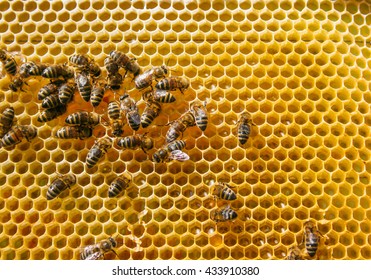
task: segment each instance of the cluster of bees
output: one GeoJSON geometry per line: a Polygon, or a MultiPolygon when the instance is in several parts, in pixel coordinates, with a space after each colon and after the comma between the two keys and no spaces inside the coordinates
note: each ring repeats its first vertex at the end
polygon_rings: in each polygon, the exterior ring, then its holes
{"type": "MultiPolygon", "coordinates": [[[[177,76],[168,76],[170,70],[167,65],[153,67],[142,73],[141,69],[136,60],[119,51],[112,51],[103,62],[107,73],[106,77],[102,76],[103,71],[95,61],[90,56],[82,54],[75,54],[70,57],[68,64],[51,65],[42,63],[26,62],[20,55],[22,63],[19,67],[14,54],[0,49],[0,60],[6,73],[12,77],[9,87],[12,92],[23,91],[29,77],[38,76],[49,79],[49,83],[42,87],[38,93],[37,97],[43,109],[38,117],[38,122],[48,122],[66,113],[68,104],[72,101],[77,90],[84,101],[89,102],[94,108],[100,105],[109,90],[114,92],[122,88],[126,74],[132,75],[136,90],[141,91],[145,107],[140,116],[137,103],[128,93],[123,94],[116,101],[116,94],[108,100],[107,110],[108,120],[96,112],[79,111],[68,115],[65,120],[66,125],[56,131],[55,137],[62,139],[86,139],[93,136],[93,129],[99,124],[110,128],[111,135],[97,139],[87,154],[86,161],[87,168],[93,168],[115,144],[119,149],[140,149],[145,153],[154,148],[154,141],[148,136],[148,132],[141,134],[135,133],[140,127],[147,128],[162,111],[163,104],[176,102],[176,98],[171,92],[178,90],[183,94],[190,84],[186,78],[177,76]],[[133,131],[133,135],[123,137],[124,129],[126,123],[133,131]]],[[[189,160],[189,156],[183,151],[186,146],[186,141],[180,139],[187,128],[196,126],[202,131],[206,130],[208,123],[206,104],[197,100],[189,104],[189,110],[175,120],[167,124],[169,128],[166,134],[166,144],[152,154],[152,162],[157,163],[168,162],[172,160],[184,161],[189,160]]],[[[16,125],[14,109],[8,106],[0,115],[0,147],[13,147],[25,139],[29,142],[37,136],[37,129],[30,125],[16,125]]],[[[83,248],[80,258],[84,260],[96,260],[104,258],[104,254],[111,251],[117,253],[113,250],[117,245],[115,239],[111,237],[83,248]]],[[[57,176],[48,187],[46,196],[48,200],[56,198],[60,193],[76,184],[76,176],[72,174],[66,174],[57,176]]],[[[314,257],[316,253],[321,235],[312,221],[304,224],[303,243],[309,256],[314,257]]],[[[247,142],[253,124],[249,113],[242,112],[236,124],[238,140],[242,146],[247,142]]],[[[237,198],[235,187],[225,183],[215,183],[211,190],[211,194],[217,198],[227,202],[231,202],[237,198]]],[[[231,208],[230,203],[211,211],[210,218],[217,223],[231,221],[237,218],[237,212],[231,208]]],[[[116,197],[127,188],[132,180],[131,175],[125,174],[115,178],[109,186],[108,197],[116,197]]],[[[304,259],[300,246],[294,246],[288,252],[287,259],[304,259]]]]}

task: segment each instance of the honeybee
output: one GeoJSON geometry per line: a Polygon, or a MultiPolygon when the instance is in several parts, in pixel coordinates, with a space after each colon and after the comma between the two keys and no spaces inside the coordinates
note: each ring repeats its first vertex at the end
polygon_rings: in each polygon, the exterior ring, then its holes
{"type": "Polygon", "coordinates": [[[36,64],[33,62],[25,62],[27,63],[23,63],[19,68],[19,70],[15,77],[13,78],[11,83],[9,84],[9,88],[14,92],[18,91],[19,88],[21,91],[25,91],[22,88],[23,84],[27,84],[25,81],[26,78],[30,77],[30,69],[36,64]]]}
{"type": "Polygon", "coordinates": [[[117,140],[117,144],[120,148],[131,149],[135,149],[140,148],[145,152],[153,148],[153,143],[152,139],[146,136],[147,133],[143,134],[144,135],[137,134],[118,139],[117,140]]]}
{"type": "Polygon", "coordinates": [[[75,79],[77,86],[79,92],[81,96],[84,100],[88,102],[90,99],[92,88],[91,81],[90,83],[90,78],[87,74],[86,72],[81,72],[77,74],[76,75],[76,79],[75,79]]]}
{"type": "Polygon", "coordinates": [[[17,63],[13,55],[14,53],[10,53],[2,49],[0,49],[0,60],[3,64],[5,70],[7,74],[14,76],[17,72],[17,63]]]}
{"type": "Polygon", "coordinates": [[[13,126],[3,137],[1,141],[1,147],[10,147],[15,145],[21,142],[24,137],[28,140],[26,141],[30,141],[33,139],[37,136],[37,130],[34,126],[28,125],[19,125],[17,126],[13,126]]]}
{"type": "Polygon", "coordinates": [[[105,137],[95,141],[94,145],[92,147],[89,151],[86,160],[87,167],[90,168],[94,167],[102,157],[106,154],[107,150],[111,148],[112,146],[112,142],[111,138],[107,137],[105,137]]]}
{"type": "Polygon", "coordinates": [[[65,139],[85,139],[91,137],[93,133],[93,129],[91,127],[73,126],[66,126],[57,130],[56,135],[54,135],[58,138],[65,139]]]}
{"type": "Polygon", "coordinates": [[[111,119],[116,119],[120,118],[120,109],[119,105],[116,101],[112,101],[108,103],[108,114],[111,119]]]}
{"type": "Polygon", "coordinates": [[[203,131],[205,131],[207,127],[208,122],[208,118],[206,109],[204,104],[203,104],[199,101],[193,101],[190,106],[190,110],[193,115],[194,116],[196,125],[203,131]]]}
{"type": "Polygon", "coordinates": [[[304,232],[302,241],[305,245],[306,250],[308,254],[310,257],[314,257],[317,251],[320,240],[320,239],[322,235],[318,230],[315,224],[316,223],[310,222],[312,221],[308,221],[304,223],[304,232]]]}
{"type": "Polygon", "coordinates": [[[182,135],[185,130],[189,127],[195,126],[195,119],[193,115],[190,111],[189,111],[184,114],[178,119],[170,123],[170,127],[166,135],[166,140],[168,143],[172,142],[177,139],[180,135],[182,135]]]}
{"type": "Polygon", "coordinates": [[[159,67],[154,67],[135,77],[135,84],[137,89],[142,89],[148,87],[152,85],[152,81],[158,79],[165,77],[168,73],[169,69],[166,65],[163,65],[159,67]]]}
{"type": "Polygon", "coordinates": [[[95,244],[89,245],[85,247],[81,250],[80,257],[81,260],[91,260],[100,259],[104,258],[104,254],[111,251],[115,254],[117,255],[117,253],[112,249],[116,247],[117,247],[117,243],[114,238],[110,237],[108,239],[104,240],[101,241],[95,244]]]}
{"type": "Polygon", "coordinates": [[[65,104],[69,103],[72,99],[76,88],[75,83],[71,82],[67,82],[60,87],[58,91],[58,97],[61,104],[65,104]]]}
{"type": "Polygon", "coordinates": [[[150,90],[146,91],[142,94],[143,99],[146,100],[150,100],[155,101],[161,103],[171,103],[176,101],[176,99],[169,91],[156,89],[154,92],[151,88],[150,90]]]}
{"type": "Polygon", "coordinates": [[[168,90],[173,91],[177,89],[179,89],[182,94],[184,90],[188,88],[190,84],[188,79],[184,78],[185,77],[172,76],[171,77],[165,78],[161,80],[156,84],[156,88],[162,90],[168,90]]]}
{"type": "Polygon", "coordinates": [[[59,106],[64,104],[60,102],[60,101],[58,93],[56,93],[48,96],[43,99],[42,102],[41,106],[46,109],[58,107],[59,106]]]}
{"type": "Polygon", "coordinates": [[[287,254],[286,260],[304,260],[302,253],[299,247],[297,246],[292,246],[289,250],[287,254]]]}
{"type": "Polygon", "coordinates": [[[65,79],[69,79],[74,77],[74,72],[73,68],[64,64],[62,65],[52,65],[45,68],[42,73],[41,76],[45,78],[54,79],[59,77],[63,77],[65,79]]]}
{"type": "Polygon", "coordinates": [[[143,128],[145,128],[149,126],[158,115],[159,117],[159,115],[161,111],[161,104],[155,101],[147,101],[146,104],[146,106],[141,116],[141,124],[143,128]]]}
{"type": "Polygon", "coordinates": [[[113,74],[109,74],[108,77],[107,86],[113,90],[119,90],[123,81],[123,78],[121,74],[117,72],[118,73],[113,74]]]}
{"type": "Polygon", "coordinates": [[[251,129],[251,125],[255,125],[252,122],[250,114],[246,112],[242,113],[237,123],[237,132],[239,141],[242,145],[246,143],[250,135],[251,129]]]}
{"type": "Polygon", "coordinates": [[[128,71],[132,73],[133,73],[134,76],[137,76],[140,72],[140,67],[136,61],[136,59],[134,58],[130,58],[125,54],[119,51],[112,51],[110,54],[110,56],[113,60],[115,62],[119,65],[118,66],[126,70],[125,74],[125,76],[128,71]]]}
{"type": "Polygon", "coordinates": [[[46,69],[51,65],[44,63],[33,63],[29,71],[29,74],[32,76],[42,76],[43,73],[45,69],[46,69]]]}
{"type": "Polygon", "coordinates": [[[73,54],[73,55],[69,57],[69,61],[71,65],[76,67],[79,68],[85,69],[88,67],[91,60],[92,59],[88,56],[84,54],[73,54]]]}
{"type": "Polygon", "coordinates": [[[9,131],[16,121],[14,108],[12,107],[7,107],[5,109],[0,116],[0,138],[1,138],[9,131]]]}
{"type": "Polygon", "coordinates": [[[38,100],[42,100],[48,96],[53,94],[57,93],[60,85],[58,81],[58,83],[54,82],[50,83],[49,83],[42,87],[38,93],[38,100]]]}
{"type": "Polygon", "coordinates": [[[98,107],[101,102],[104,96],[105,92],[105,90],[104,83],[100,82],[95,82],[97,83],[94,83],[91,93],[90,100],[93,107],[98,107]]]}
{"type": "Polygon", "coordinates": [[[66,117],[65,122],[68,124],[73,125],[86,126],[93,127],[99,124],[101,120],[101,116],[96,113],[92,112],[81,111],[83,112],[76,112],[71,114],[66,117]]]}
{"type": "Polygon", "coordinates": [[[237,212],[230,208],[230,205],[227,205],[216,209],[211,212],[211,219],[216,222],[216,223],[221,222],[231,221],[237,218],[237,212]]]}
{"type": "Polygon", "coordinates": [[[111,119],[110,121],[110,125],[112,132],[112,134],[116,137],[117,137],[121,136],[124,132],[124,125],[125,125],[124,121],[120,118],[118,119],[111,119]]]}
{"type": "Polygon", "coordinates": [[[120,177],[118,177],[113,180],[109,187],[108,193],[108,197],[114,197],[118,196],[121,192],[128,188],[131,181],[131,180],[127,178],[124,176],[120,177]]]}
{"type": "Polygon", "coordinates": [[[37,120],[40,122],[47,122],[52,120],[65,113],[67,109],[66,105],[60,105],[56,107],[48,109],[45,110],[40,113],[37,120]]]}
{"type": "Polygon", "coordinates": [[[67,174],[63,175],[58,175],[58,176],[49,186],[46,194],[47,200],[50,200],[56,198],[60,193],[68,188],[69,188],[76,183],[76,176],[72,174],[67,174]]]}
{"type": "Polygon", "coordinates": [[[236,194],[232,189],[233,187],[226,183],[215,183],[212,189],[212,193],[215,197],[220,198],[226,200],[234,200],[237,198],[236,194]]]}
{"type": "Polygon", "coordinates": [[[121,110],[124,114],[126,116],[127,122],[131,128],[135,131],[139,129],[141,122],[141,120],[136,103],[133,99],[129,97],[130,96],[126,94],[120,97],[120,108],[121,110]]]}
{"type": "Polygon", "coordinates": [[[168,144],[158,150],[152,155],[152,159],[154,163],[168,162],[172,160],[184,161],[189,160],[189,156],[181,150],[185,147],[185,142],[180,140],[179,140],[168,144]]]}

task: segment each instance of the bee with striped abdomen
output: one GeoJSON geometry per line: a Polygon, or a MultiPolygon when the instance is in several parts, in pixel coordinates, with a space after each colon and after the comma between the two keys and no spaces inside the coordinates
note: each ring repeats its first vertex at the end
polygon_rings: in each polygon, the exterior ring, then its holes
{"type": "Polygon", "coordinates": [[[15,123],[16,121],[14,108],[12,107],[6,107],[0,116],[0,138],[2,138],[11,128],[15,123]]]}
{"type": "Polygon", "coordinates": [[[37,136],[37,130],[34,126],[30,125],[16,125],[18,126],[13,126],[3,137],[1,141],[1,147],[10,147],[15,145],[19,143],[26,137],[27,141],[31,141],[33,139],[37,136]]]}
{"type": "Polygon", "coordinates": [[[17,63],[14,57],[14,55],[18,54],[18,52],[15,52],[11,53],[5,50],[1,49],[0,50],[0,60],[2,63],[7,74],[14,76],[17,73],[18,67],[17,63]]]}
{"type": "Polygon", "coordinates": [[[155,101],[146,101],[146,106],[141,116],[141,124],[143,128],[145,128],[149,126],[158,115],[159,117],[159,115],[161,111],[161,104],[155,101]]]}
{"type": "Polygon", "coordinates": [[[88,55],[82,54],[73,54],[73,55],[69,57],[69,61],[71,65],[83,70],[84,70],[88,67],[91,60],[91,59],[88,55]]]}
{"type": "Polygon", "coordinates": [[[193,115],[190,111],[188,111],[179,118],[176,120],[170,123],[170,127],[166,135],[166,141],[169,143],[174,141],[181,135],[182,135],[185,130],[189,127],[195,126],[195,119],[193,115]]]}
{"type": "Polygon", "coordinates": [[[181,140],[177,140],[173,142],[165,145],[154,153],[152,157],[153,162],[157,163],[168,162],[172,160],[183,161],[189,160],[189,156],[181,150],[185,147],[185,142],[181,140]]]}
{"type": "Polygon", "coordinates": [[[104,240],[101,241],[95,244],[89,245],[85,247],[81,250],[80,257],[81,260],[93,260],[100,259],[104,258],[104,254],[111,251],[112,252],[116,255],[118,254],[112,249],[116,247],[117,247],[117,243],[114,238],[110,237],[108,239],[104,240]]]}
{"type": "Polygon", "coordinates": [[[155,91],[151,90],[143,93],[143,99],[146,100],[153,100],[162,103],[171,103],[176,101],[176,99],[174,95],[169,92],[170,91],[156,89],[155,91]]]}
{"type": "Polygon", "coordinates": [[[173,91],[177,89],[178,89],[182,92],[181,93],[188,88],[190,84],[188,79],[184,78],[185,77],[172,76],[171,77],[165,78],[161,80],[156,84],[156,88],[162,90],[166,90],[173,91]]]}
{"type": "Polygon", "coordinates": [[[99,105],[103,99],[105,93],[106,87],[106,82],[102,81],[96,81],[93,86],[91,93],[90,100],[93,107],[95,107],[99,106],[99,105]]]}
{"type": "Polygon", "coordinates": [[[60,106],[53,108],[47,109],[41,112],[38,117],[37,120],[40,122],[47,122],[52,120],[65,113],[67,109],[66,105],[60,105],[60,106]]]}
{"type": "Polygon", "coordinates": [[[205,105],[203,104],[199,101],[195,101],[190,104],[190,111],[193,115],[194,116],[196,125],[203,131],[205,131],[207,127],[208,121],[207,111],[205,105]]]}
{"type": "Polygon", "coordinates": [[[61,77],[67,80],[74,77],[74,69],[64,64],[62,65],[52,65],[45,68],[42,73],[41,76],[45,78],[54,79],[61,77]]]}
{"type": "Polygon", "coordinates": [[[19,70],[15,77],[13,78],[11,83],[9,84],[9,88],[14,92],[18,91],[19,88],[21,91],[25,91],[22,88],[23,84],[27,84],[25,80],[26,79],[29,77],[30,77],[30,72],[31,68],[36,64],[33,62],[25,62],[27,63],[23,63],[19,68],[19,70]]]}
{"type": "Polygon", "coordinates": [[[73,98],[76,87],[76,86],[74,82],[68,82],[64,84],[58,89],[58,97],[61,104],[66,104],[70,102],[73,98]]]}
{"type": "Polygon", "coordinates": [[[318,230],[314,222],[310,221],[308,221],[304,223],[304,232],[302,240],[302,243],[304,243],[307,252],[309,256],[313,258],[316,254],[320,240],[322,235],[318,230]]]}
{"type": "Polygon", "coordinates": [[[149,150],[153,148],[153,143],[152,139],[146,136],[147,133],[146,133],[142,135],[141,134],[137,134],[118,139],[117,140],[117,145],[121,148],[128,149],[132,149],[134,150],[140,148],[146,153],[149,150]]]}
{"type": "Polygon", "coordinates": [[[126,94],[120,97],[120,108],[124,115],[126,116],[127,122],[131,128],[135,131],[139,129],[141,122],[141,118],[139,114],[138,109],[136,105],[136,102],[126,94]]]}
{"type": "Polygon", "coordinates": [[[224,222],[231,221],[237,218],[237,212],[230,208],[230,205],[228,205],[216,209],[211,212],[211,219],[217,223],[220,222],[224,222]]]}
{"type": "Polygon", "coordinates": [[[212,194],[217,198],[223,199],[226,200],[234,200],[237,198],[236,194],[233,190],[234,187],[233,187],[226,183],[215,183],[213,187],[212,188],[212,194]]]}
{"type": "Polygon", "coordinates": [[[76,183],[76,176],[72,174],[66,174],[64,175],[58,175],[58,177],[52,182],[48,188],[46,196],[48,201],[55,198],[62,192],[76,183]]]}
{"type": "Polygon", "coordinates": [[[183,140],[176,140],[172,142],[167,144],[166,146],[169,151],[171,152],[177,150],[183,150],[186,146],[186,142],[183,140]]]}
{"type": "Polygon", "coordinates": [[[49,83],[44,86],[39,90],[38,95],[38,100],[42,100],[48,96],[58,93],[58,90],[60,86],[62,81],[58,80],[57,81],[49,83]]]}
{"type": "Polygon", "coordinates": [[[111,119],[116,119],[120,118],[121,114],[120,112],[120,108],[119,104],[115,101],[112,101],[108,103],[108,114],[111,119]]]}
{"type": "Polygon", "coordinates": [[[111,138],[107,137],[103,137],[103,138],[96,140],[94,144],[89,151],[87,155],[86,162],[88,168],[91,168],[95,166],[98,162],[106,153],[112,146],[112,142],[111,138]]]}
{"type": "Polygon", "coordinates": [[[91,127],[97,126],[100,122],[101,121],[101,117],[97,113],[91,112],[81,111],[83,112],[76,112],[71,114],[66,117],[65,122],[70,125],[88,126],[91,127]]]}
{"type": "Polygon", "coordinates": [[[91,95],[92,87],[89,75],[85,72],[81,72],[76,74],[75,83],[76,81],[78,91],[83,99],[88,102],[90,99],[91,95]]]}
{"type": "Polygon", "coordinates": [[[286,260],[304,260],[304,258],[300,249],[298,246],[292,246],[288,251],[287,255],[286,260]]]}
{"type": "Polygon", "coordinates": [[[119,51],[112,51],[110,54],[110,56],[117,65],[122,68],[126,71],[124,76],[125,76],[127,72],[131,72],[134,76],[137,76],[140,72],[140,67],[136,61],[136,59],[134,58],[130,58],[125,54],[119,51]]]}
{"type": "Polygon", "coordinates": [[[147,87],[152,86],[152,81],[155,80],[165,77],[168,73],[169,71],[168,67],[165,65],[163,65],[159,67],[154,67],[135,77],[135,84],[137,89],[142,89],[147,87]]]}
{"type": "Polygon", "coordinates": [[[80,139],[82,140],[91,137],[93,133],[93,129],[91,127],[73,126],[66,126],[57,130],[55,137],[62,139],[80,139]]]}
{"type": "Polygon", "coordinates": [[[46,109],[58,107],[58,106],[63,105],[60,101],[58,92],[45,97],[42,101],[41,107],[46,109]]]}
{"type": "Polygon", "coordinates": [[[116,177],[111,183],[109,187],[108,193],[108,197],[110,197],[110,198],[118,196],[121,192],[128,188],[131,181],[132,180],[124,176],[120,176],[122,177],[116,177]]]}
{"type": "Polygon", "coordinates": [[[242,113],[237,123],[237,133],[240,144],[242,144],[242,145],[246,143],[250,135],[251,129],[251,125],[255,125],[252,122],[250,114],[246,112],[245,112],[243,113],[242,113]]]}
{"type": "Polygon", "coordinates": [[[43,73],[45,69],[49,67],[51,65],[44,63],[36,63],[34,62],[29,71],[30,76],[42,76],[43,73]]]}

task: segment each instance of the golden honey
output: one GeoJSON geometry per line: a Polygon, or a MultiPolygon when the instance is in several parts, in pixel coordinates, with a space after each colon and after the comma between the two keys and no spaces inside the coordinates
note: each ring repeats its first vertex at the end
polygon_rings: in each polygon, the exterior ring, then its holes
{"type": "MultiPolygon", "coordinates": [[[[317,252],[320,259],[371,259],[370,231],[370,175],[371,73],[370,42],[371,4],[367,1],[272,1],[139,1],[72,1],[3,1],[0,10],[0,46],[10,51],[20,51],[28,60],[50,63],[65,63],[74,53],[89,53],[103,68],[103,61],[110,52],[117,49],[135,58],[143,69],[168,63],[173,72],[191,79],[191,87],[183,94],[175,93],[177,101],[170,105],[164,104],[162,113],[147,130],[154,140],[156,149],[164,145],[167,126],[162,126],[183,114],[194,100],[208,101],[209,123],[204,134],[196,127],[187,129],[183,135],[191,161],[154,165],[142,151],[122,151],[110,149],[104,159],[94,168],[87,170],[84,161],[94,139],[71,141],[53,138],[55,131],[63,125],[67,114],[82,109],[92,111],[90,104],[81,102],[77,93],[65,116],[46,123],[37,122],[40,105],[36,94],[45,81],[41,79],[29,79],[26,92],[11,93],[8,89],[9,76],[0,80],[1,112],[8,105],[14,106],[18,123],[25,125],[32,124],[38,128],[38,137],[29,143],[24,141],[13,149],[0,149],[0,259],[78,259],[80,248],[111,236],[118,238],[119,246],[116,251],[121,259],[284,259],[292,246],[301,243],[304,222],[311,219],[317,222],[318,229],[325,237],[317,252]],[[215,223],[210,218],[210,212],[224,202],[214,200],[210,193],[212,183],[223,181],[237,186],[238,198],[230,204],[238,213],[238,219],[230,223],[215,223]],[[46,201],[47,187],[58,173],[70,173],[77,175],[77,184],[54,200],[46,201]],[[238,143],[235,126],[240,114],[245,111],[249,112],[255,125],[246,145],[242,146],[238,143]],[[113,179],[125,172],[132,174],[133,181],[122,197],[108,199],[108,188],[113,179]]],[[[102,137],[107,131],[103,125],[94,130],[95,137],[102,137]]],[[[103,102],[95,111],[104,114],[108,103],[103,102]]],[[[141,100],[141,94],[135,90],[130,93],[135,100],[141,100]]],[[[129,76],[123,84],[134,86],[129,76]]],[[[141,113],[145,104],[141,101],[138,103],[141,113]]],[[[106,254],[106,258],[115,258],[115,254],[106,254]]]]}

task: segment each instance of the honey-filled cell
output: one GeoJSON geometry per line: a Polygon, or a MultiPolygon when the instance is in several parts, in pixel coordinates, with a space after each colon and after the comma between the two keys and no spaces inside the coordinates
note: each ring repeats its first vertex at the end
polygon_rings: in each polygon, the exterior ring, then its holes
{"type": "MultiPolygon", "coordinates": [[[[46,112],[37,93],[49,82],[41,76],[22,77],[22,85],[13,90],[16,73],[5,73],[0,79],[0,134],[6,134],[4,111],[13,107],[15,118],[11,120],[8,135],[1,139],[0,210],[0,259],[44,260],[55,259],[68,260],[80,258],[77,249],[112,237],[117,239],[116,254],[106,253],[106,259],[185,260],[212,259],[285,259],[290,248],[301,240],[306,222],[310,219],[323,236],[317,254],[318,259],[370,259],[369,225],[365,221],[370,218],[370,132],[369,55],[369,13],[371,5],[367,0],[353,1],[221,1],[124,1],[118,4],[114,1],[79,2],[58,0],[53,2],[27,3],[15,1],[0,6],[0,47],[6,56],[13,56],[18,67],[24,62],[64,64],[78,72],[89,69],[73,65],[73,54],[87,54],[89,63],[101,67],[100,79],[91,75],[91,81],[110,82],[104,60],[115,50],[122,52],[131,65],[139,65],[141,72],[158,70],[163,73],[144,82],[156,89],[164,77],[180,76],[175,89],[170,91],[173,103],[159,103],[160,113],[147,127],[132,128],[133,122],[122,112],[122,137],[142,136],[151,138],[152,144],[147,150],[143,145],[128,141],[128,147],[119,147],[107,104],[127,94],[132,98],[142,117],[145,106],[154,106],[136,85],[138,75],[122,64],[117,71],[122,77],[119,90],[107,86],[99,105],[93,107],[93,96],[86,102],[78,88],[64,111],[51,120],[41,122],[41,115],[46,112]],[[69,114],[83,112],[99,116],[99,125],[87,125],[93,136],[74,135],[73,139],[60,139],[55,135],[58,129],[69,126],[65,121],[69,114]],[[182,123],[186,114],[194,121],[176,133],[186,146],[170,151],[165,148],[163,162],[155,163],[153,155],[167,144],[167,139],[182,123]],[[89,166],[88,162],[95,144],[104,137],[110,138],[113,144],[89,166]],[[30,125],[38,131],[35,139],[16,129],[30,125]],[[50,199],[50,186],[58,179],[60,188],[50,199]],[[196,100],[205,108],[197,112],[191,106],[196,100]]],[[[64,82],[52,81],[59,86],[64,82]]]]}

